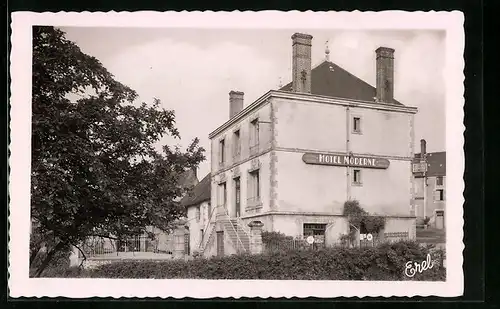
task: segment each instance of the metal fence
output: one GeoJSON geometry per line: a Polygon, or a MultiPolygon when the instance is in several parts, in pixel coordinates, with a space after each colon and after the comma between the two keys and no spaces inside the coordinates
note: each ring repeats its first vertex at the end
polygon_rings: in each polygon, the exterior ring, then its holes
{"type": "MultiPolygon", "coordinates": [[[[158,240],[152,239],[147,236],[137,236],[119,240],[96,237],[87,239],[80,248],[84,252],[86,257],[119,255],[119,253],[130,252],[144,252],[159,253],[160,251],[158,247],[158,240]]],[[[80,251],[79,256],[83,257],[80,251]]]]}
{"type": "Polygon", "coordinates": [[[339,247],[350,248],[359,247],[364,248],[371,247],[375,247],[382,244],[404,240],[410,240],[408,234],[409,233],[386,233],[382,235],[377,235],[369,240],[365,239],[361,240],[359,238],[351,241],[347,240],[326,241],[325,236],[314,236],[314,241],[312,244],[308,243],[307,238],[302,236],[294,237],[286,237],[286,238],[268,241],[263,244],[264,250],[268,252],[277,251],[302,250],[316,250],[327,247],[339,247]]]}

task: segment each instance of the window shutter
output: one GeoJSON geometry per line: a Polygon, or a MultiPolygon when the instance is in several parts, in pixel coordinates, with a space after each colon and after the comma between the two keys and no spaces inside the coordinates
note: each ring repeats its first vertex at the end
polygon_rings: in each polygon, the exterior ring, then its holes
{"type": "Polygon", "coordinates": [[[446,191],[447,190],[443,189],[443,201],[447,200],[446,199],[446,191]]]}
{"type": "Polygon", "coordinates": [[[434,193],[434,201],[438,201],[440,196],[440,192],[437,190],[435,190],[434,193]]]}

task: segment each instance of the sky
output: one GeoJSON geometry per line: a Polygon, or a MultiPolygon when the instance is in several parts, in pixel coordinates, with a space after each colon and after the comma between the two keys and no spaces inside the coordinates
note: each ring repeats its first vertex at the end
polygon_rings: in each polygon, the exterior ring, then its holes
{"type": "Polygon", "coordinates": [[[244,91],[245,107],[271,89],[277,89],[291,81],[292,49],[291,35],[296,32],[312,34],[312,66],[322,63],[325,58],[325,51],[327,44],[330,51],[330,60],[375,87],[375,49],[381,46],[395,48],[395,99],[408,106],[418,107],[419,111],[415,118],[415,151],[419,151],[419,139],[427,139],[427,152],[445,151],[445,88],[443,72],[445,59],[445,32],[437,30],[386,30],[382,31],[294,29],[199,29],[169,28],[115,28],[63,27],[67,38],[77,44],[83,52],[96,57],[119,81],[135,90],[143,102],[152,103],[154,98],[159,98],[164,108],[175,111],[177,127],[181,136],[181,140],[164,139],[161,143],[178,144],[185,148],[196,136],[206,151],[207,160],[200,165],[198,175],[200,179],[210,172],[210,147],[208,134],[229,119],[229,92],[233,90],[244,91]]]}

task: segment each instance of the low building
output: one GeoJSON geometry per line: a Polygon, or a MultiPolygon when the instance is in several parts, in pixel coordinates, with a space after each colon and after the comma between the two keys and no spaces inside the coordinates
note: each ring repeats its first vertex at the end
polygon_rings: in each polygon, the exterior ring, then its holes
{"type": "Polygon", "coordinates": [[[204,239],[209,236],[210,219],[213,215],[211,204],[211,177],[209,173],[193,188],[192,193],[184,197],[182,201],[181,200],[182,205],[186,207],[186,220],[185,224],[186,228],[185,249],[185,254],[192,255],[196,252],[201,252],[204,239]]]}
{"type": "Polygon", "coordinates": [[[341,236],[352,229],[343,213],[344,201],[357,200],[367,212],[386,217],[384,235],[403,235],[407,238],[415,239],[415,217],[413,211],[413,178],[411,165],[414,155],[414,119],[417,109],[405,105],[394,99],[394,49],[382,46],[375,51],[376,87],[370,85],[329,60],[329,50],[324,61],[312,69],[311,62],[312,35],[296,33],[292,37],[292,82],[278,90],[271,90],[244,108],[244,92],[232,90],[229,94],[229,119],[211,133],[211,201],[216,213],[214,228],[202,250],[206,255],[229,254],[241,251],[252,251],[254,230],[262,226],[263,230],[280,232],[295,237],[313,236],[329,245],[336,244],[341,236]]]}
{"type": "Polygon", "coordinates": [[[426,152],[426,142],[423,138],[421,141],[421,151],[415,155],[413,163],[413,174],[415,178],[415,214],[417,218],[417,224],[422,225],[425,221],[426,217],[429,225],[439,229],[445,229],[446,187],[446,152],[426,152]]]}

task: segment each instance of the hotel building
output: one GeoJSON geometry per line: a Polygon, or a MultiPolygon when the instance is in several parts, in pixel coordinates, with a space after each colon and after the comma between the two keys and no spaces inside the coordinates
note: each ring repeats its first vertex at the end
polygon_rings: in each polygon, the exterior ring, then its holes
{"type": "Polygon", "coordinates": [[[374,51],[374,65],[376,69],[376,88],[370,85],[330,61],[328,48],[325,61],[312,68],[311,60],[312,35],[297,33],[292,36],[292,82],[277,90],[271,90],[244,108],[244,92],[236,91],[229,92],[229,119],[208,135],[211,141],[211,212],[207,214],[208,226],[200,246],[205,255],[229,254],[249,248],[251,229],[249,223],[260,224],[263,230],[280,232],[292,236],[321,236],[327,245],[338,243],[340,235],[348,233],[350,226],[342,214],[344,202],[358,199],[362,208],[371,214],[386,216],[385,233],[405,233],[408,238],[415,238],[414,189],[412,163],[414,156],[414,119],[417,109],[402,104],[394,98],[395,51],[387,47],[380,47],[374,51]]]}

